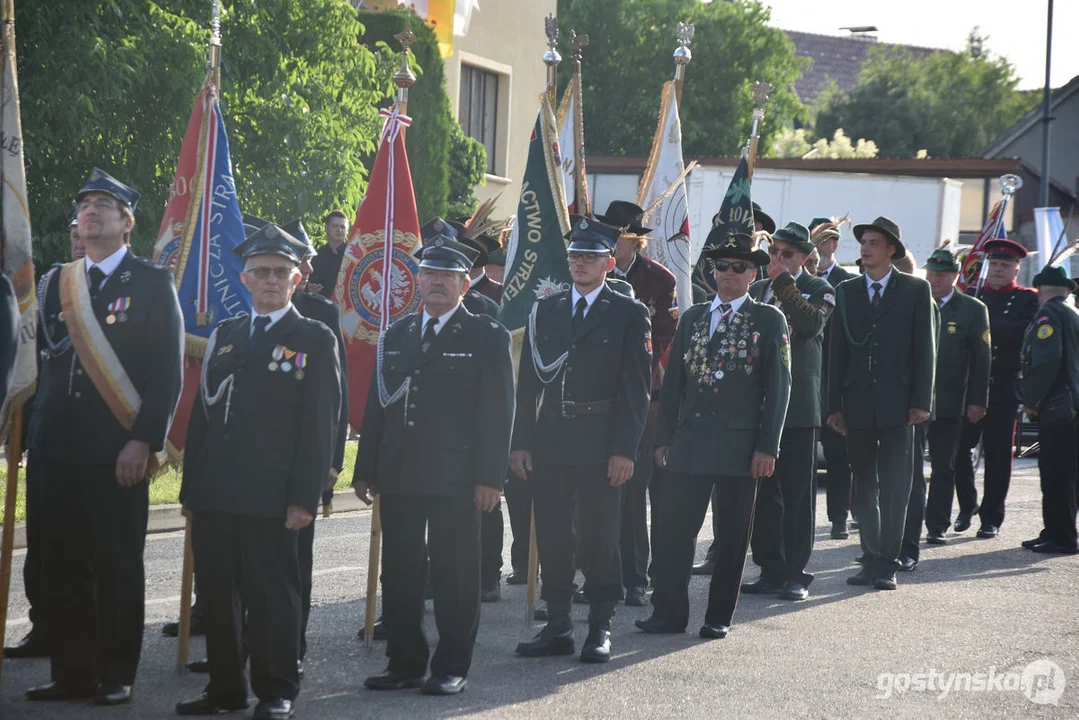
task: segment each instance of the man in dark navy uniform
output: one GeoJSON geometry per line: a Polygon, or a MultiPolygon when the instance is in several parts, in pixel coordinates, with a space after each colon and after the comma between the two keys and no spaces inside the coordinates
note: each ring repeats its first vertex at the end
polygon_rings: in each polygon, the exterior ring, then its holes
{"type": "Polygon", "coordinates": [[[325,230],[327,241],[319,250],[311,262],[313,271],[308,284],[308,292],[319,294],[327,298],[331,298],[335,289],[340,269],[348,243],[348,220],[343,211],[333,210],[325,217],[325,230]]]}
{"type": "Polygon", "coordinates": [[[45,347],[27,446],[43,479],[44,552],[49,618],[52,624],[52,684],[27,691],[28,699],[44,701],[93,696],[98,705],[130,703],[142,643],[145,590],[143,558],[148,510],[148,479],[158,462],[182,385],[183,323],[171,273],[131,254],[123,239],[132,230],[138,193],[96,168],[77,196],[79,235],[86,248],[86,258],[47,272],[39,286],[40,335],[45,347]]]}
{"type": "Polygon", "coordinates": [[[515,652],[528,657],[574,654],[575,644],[570,612],[576,552],[585,571],[587,598],[590,604],[589,631],[580,656],[583,663],[609,661],[611,624],[617,602],[623,595],[620,546],[622,487],[632,476],[648,410],[651,362],[650,324],[645,306],[612,290],[604,281],[616,263],[613,254],[621,230],[595,220],[580,218],[569,233],[568,259],[573,288],[538,301],[533,307],[520,358],[511,464],[515,476],[531,482],[540,564],[550,620],[533,641],[520,643],[515,652]],[[580,513],[581,535],[574,539],[574,508],[580,513]]]}
{"type": "Polygon", "coordinates": [[[989,266],[985,283],[979,293],[973,287],[966,292],[980,299],[988,307],[992,342],[989,401],[986,414],[979,423],[965,422],[956,463],[956,489],[960,506],[954,529],[959,532],[969,529],[973,512],[979,512],[981,523],[977,535],[981,538],[997,537],[1005,514],[1005,503],[1011,476],[1014,437],[1020,400],[1017,387],[1020,370],[1020,352],[1025,331],[1038,310],[1038,296],[1036,290],[1016,285],[1021,262],[1028,252],[1021,244],[1005,239],[995,239],[984,244],[989,266]],[[980,509],[977,503],[972,452],[980,438],[984,462],[984,490],[980,509]]]}

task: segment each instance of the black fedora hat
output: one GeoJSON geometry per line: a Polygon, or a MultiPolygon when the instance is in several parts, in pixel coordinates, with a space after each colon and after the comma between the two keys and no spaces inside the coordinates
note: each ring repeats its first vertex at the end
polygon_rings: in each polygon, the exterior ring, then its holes
{"type": "Polygon", "coordinates": [[[873,222],[856,225],[853,228],[853,232],[857,240],[861,243],[863,234],[867,230],[875,230],[883,234],[893,245],[896,249],[895,257],[903,257],[906,253],[906,248],[901,239],[901,231],[899,226],[896,222],[885,216],[879,216],[873,222]]]}
{"type": "Polygon", "coordinates": [[[1064,268],[1060,266],[1047,265],[1038,273],[1034,277],[1031,284],[1035,287],[1049,286],[1066,288],[1070,291],[1076,290],[1077,286],[1075,280],[1069,277],[1064,268]]]}
{"type": "Polygon", "coordinates": [[[763,266],[768,264],[770,260],[769,254],[760,248],[756,240],[747,234],[730,230],[724,225],[712,228],[707,238],[702,252],[703,256],[711,260],[726,259],[746,261],[758,266],[763,266]]]}
{"type": "Polygon", "coordinates": [[[605,224],[619,229],[623,232],[638,235],[645,235],[652,232],[653,228],[642,226],[644,211],[639,205],[628,201],[616,200],[610,203],[604,215],[597,215],[596,219],[605,224]]]}

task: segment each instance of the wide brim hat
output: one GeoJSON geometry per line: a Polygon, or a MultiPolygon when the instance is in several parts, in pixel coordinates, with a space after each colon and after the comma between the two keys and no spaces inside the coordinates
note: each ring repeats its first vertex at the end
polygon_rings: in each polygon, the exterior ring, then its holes
{"type": "Polygon", "coordinates": [[[762,209],[760,205],[756,202],[752,202],[752,209],[755,222],[760,222],[763,230],[772,235],[777,229],[776,221],[762,209]]]}
{"type": "Polygon", "coordinates": [[[447,221],[456,231],[458,241],[474,249],[478,255],[473,267],[482,267],[488,264],[489,254],[488,246],[484,235],[473,237],[468,236],[468,229],[465,223],[469,218],[447,221]]]}
{"type": "Polygon", "coordinates": [[[948,272],[959,272],[961,268],[960,264],[954,252],[948,248],[944,247],[940,247],[933,251],[925,263],[924,268],[929,271],[948,272]]]}
{"type": "Polygon", "coordinates": [[[906,253],[906,248],[901,238],[901,231],[899,225],[889,218],[882,216],[878,216],[873,222],[855,225],[853,228],[853,232],[857,240],[861,242],[864,232],[868,230],[875,230],[883,234],[893,245],[896,249],[895,257],[903,257],[906,253]]]}
{"type": "Polygon", "coordinates": [[[785,227],[777,230],[771,234],[773,241],[777,240],[792,245],[808,256],[815,250],[815,246],[810,240],[810,234],[808,228],[796,222],[789,222],[785,227]]]}
{"type": "Polygon", "coordinates": [[[1048,265],[1033,277],[1032,284],[1035,287],[1047,286],[1067,288],[1070,291],[1074,291],[1077,287],[1076,281],[1069,277],[1064,268],[1061,266],[1048,265]]]}
{"type": "Polygon", "coordinates": [[[653,228],[646,227],[641,224],[644,213],[643,208],[633,202],[616,200],[610,203],[605,214],[596,216],[596,219],[605,224],[619,229],[623,233],[632,234],[642,236],[652,232],[653,228]]]}
{"type": "Polygon", "coordinates": [[[757,266],[767,265],[770,261],[770,257],[767,252],[759,248],[755,239],[749,235],[741,232],[729,231],[722,225],[711,230],[702,250],[702,256],[712,260],[726,259],[747,261],[757,266]]]}

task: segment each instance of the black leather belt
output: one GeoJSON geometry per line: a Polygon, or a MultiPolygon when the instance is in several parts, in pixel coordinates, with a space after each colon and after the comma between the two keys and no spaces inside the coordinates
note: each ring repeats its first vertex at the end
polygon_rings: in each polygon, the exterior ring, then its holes
{"type": "Polygon", "coordinates": [[[579,416],[600,415],[608,413],[613,406],[615,400],[606,400],[602,401],[586,402],[563,401],[560,403],[562,419],[571,419],[579,416]]]}

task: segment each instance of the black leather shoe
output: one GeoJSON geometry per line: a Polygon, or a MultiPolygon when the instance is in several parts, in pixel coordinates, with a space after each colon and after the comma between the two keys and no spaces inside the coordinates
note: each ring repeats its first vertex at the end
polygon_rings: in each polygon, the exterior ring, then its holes
{"type": "Polygon", "coordinates": [[[863,569],[855,575],[848,577],[846,581],[848,584],[858,586],[868,586],[873,584],[874,578],[863,569]]]}
{"type": "Polygon", "coordinates": [[[849,539],[850,535],[848,529],[847,520],[832,522],[831,539],[838,540],[849,539]]]}
{"type": "Polygon", "coordinates": [[[208,659],[202,659],[189,662],[186,666],[188,672],[198,674],[209,674],[209,666],[208,659]]]}
{"type": "Polygon", "coordinates": [[[947,543],[947,540],[943,532],[934,530],[927,533],[926,542],[933,545],[943,545],[947,543]]]}
{"type": "Polygon", "coordinates": [[[863,564],[865,560],[865,555],[863,552],[863,554],[855,558],[854,562],[858,564],[863,564]]]}
{"type": "Polygon", "coordinates": [[[452,675],[432,675],[423,685],[420,692],[425,695],[455,695],[463,692],[467,684],[466,678],[452,675]]]}
{"type": "MultiPolygon", "coordinates": [[[[200,636],[205,634],[205,621],[201,613],[192,613],[190,621],[189,636],[200,636]]],[[[179,633],[179,622],[167,622],[162,627],[162,634],[169,637],[178,637],[179,633]]]]}
{"type": "Polygon", "coordinates": [[[31,630],[24,638],[14,645],[3,648],[3,656],[7,659],[20,659],[29,658],[48,657],[50,653],[45,645],[44,637],[42,633],[31,630]]]}
{"type": "Polygon", "coordinates": [[[996,538],[999,534],[999,527],[994,525],[983,523],[977,532],[976,536],[983,539],[996,538]]]}
{"type": "Polygon", "coordinates": [[[980,509],[976,507],[969,512],[960,511],[957,516],[953,526],[954,532],[964,532],[970,528],[973,515],[980,509]]]}
{"type": "Polygon", "coordinates": [[[729,627],[724,625],[714,625],[704,624],[699,631],[699,637],[703,639],[723,639],[729,634],[729,627]]]}
{"type": "Polygon", "coordinates": [[[573,604],[588,604],[589,601],[583,589],[581,589],[574,592],[572,600],[573,604]]]}
{"type": "MultiPolygon", "coordinates": [[[[386,629],[381,617],[378,617],[373,626],[373,641],[382,641],[386,640],[386,629]]],[[[356,637],[362,641],[365,636],[365,627],[361,626],[356,637]]]]}
{"type": "Polygon", "coordinates": [[[26,700],[40,702],[55,702],[89,698],[95,696],[95,691],[93,687],[79,688],[70,688],[54,681],[45,685],[30,688],[25,693],[26,700]]]}
{"type": "Polygon", "coordinates": [[[501,587],[500,583],[496,583],[492,588],[483,590],[481,593],[481,602],[486,603],[498,602],[501,598],[501,587]]]}
{"type": "Polygon", "coordinates": [[[609,662],[610,658],[611,645],[610,640],[610,631],[598,628],[591,628],[582,648],[580,658],[581,662],[590,663],[604,663],[609,662]]]}
{"type": "Polygon", "coordinates": [[[712,575],[715,568],[715,562],[711,559],[707,559],[703,562],[693,566],[691,571],[693,575],[712,575]]]}
{"type": "Polygon", "coordinates": [[[272,699],[268,700],[261,700],[256,706],[253,715],[253,720],[287,720],[293,716],[294,712],[291,700],[281,699],[272,699]]]}
{"type": "Polygon", "coordinates": [[[245,710],[248,706],[246,699],[242,701],[226,702],[213,699],[205,692],[197,698],[189,701],[178,702],[175,707],[176,714],[184,716],[206,716],[245,710]]]}
{"type": "Polygon", "coordinates": [[[507,577],[506,581],[508,585],[527,585],[528,579],[527,572],[521,571],[515,571],[507,577]]]}
{"type": "Polygon", "coordinates": [[[642,586],[635,587],[627,588],[624,603],[626,606],[637,607],[642,607],[646,606],[646,589],[642,586]]]}
{"type": "Polygon", "coordinates": [[[887,577],[876,578],[873,582],[873,588],[880,590],[893,590],[897,589],[897,583],[895,574],[894,573],[887,577]]]}
{"type": "Polygon", "coordinates": [[[808,590],[802,583],[795,581],[791,581],[784,584],[779,593],[779,598],[784,600],[797,601],[806,600],[809,595],[808,590]]]}
{"type": "Polygon", "coordinates": [[[94,695],[94,704],[98,706],[115,706],[129,704],[132,698],[132,687],[129,685],[111,684],[100,684],[94,695]]]}
{"type": "Polygon", "coordinates": [[[417,675],[401,673],[388,669],[380,675],[371,676],[365,679],[364,686],[373,690],[396,690],[420,688],[424,683],[424,677],[422,672],[417,675]]]}
{"type": "Polygon", "coordinates": [[[762,577],[751,583],[745,583],[741,585],[741,593],[760,595],[765,594],[775,594],[780,592],[783,588],[782,584],[762,576],[762,577]]]}
{"type": "MultiPolygon", "coordinates": [[[[1047,542],[1048,538],[1041,534],[1038,537],[1028,540],[1022,542],[1021,546],[1026,549],[1031,549],[1035,546],[1047,542]]],[[[5,652],[6,655],[6,649],[5,652]]]]}
{"type": "Polygon", "coordinates": [[[1029,548],[1034,552],[1038,553],[1057,554],[1076,554],[1079,550],[1075,547],[1071,547],[1063,545],[1055,541],[1048,540],[1029,548]]]}
{"type": "Polygon", "coordinates": [[[664,619],[654,614],[649,618],[636,620],[634,624],[640,630],[646,633],[655,634],[679,634],[684,633],[685,629],[677,627],[664,619]]]}
{"type": "Polygon", "coordinates": [[[910,556],[902,556],[900,559],[900,564],[899,571],[911,572],[918,566],[919,562],[918,560],[910,556]]]}
{"type": "Polygon", "coordinates": [[[575,647],[572,624],[567,622],[564,626],[556,627],[551,623],[546,624],[533,640],[519,643],[515,650],[516,654],[525,657],[540,657],[564,655],[571,655],[575,653],[575,647]]]}

